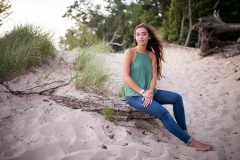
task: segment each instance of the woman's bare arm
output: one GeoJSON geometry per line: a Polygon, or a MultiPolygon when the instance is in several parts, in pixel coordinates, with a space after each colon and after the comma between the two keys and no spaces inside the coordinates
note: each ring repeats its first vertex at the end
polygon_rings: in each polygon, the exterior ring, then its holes
{"type": "Polygon", "coordinates": [[[138,93],[140,93],[140,92],[142,88],[139,87],[133,80],[130,76],[130,66],[135,57],[135,53],[136,54],[134,50],[132,49],[127,49],[124,54],[122,68],[122,78],[125,83],[131,88],[138,93]]]}
{"type": "Polygon", "coordinates": [[[150,56],[152,65],[152,81],[151,79],[149,90],[155,91],[154,90],[156,86],[157,78],[157,66],[156,57],[154,53],[152,52],[150,52],[150,56]]]}

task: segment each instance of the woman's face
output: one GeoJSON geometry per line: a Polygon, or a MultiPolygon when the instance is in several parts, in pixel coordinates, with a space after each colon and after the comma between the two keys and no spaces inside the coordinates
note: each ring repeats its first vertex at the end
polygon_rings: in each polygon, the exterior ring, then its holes
{"type": "Polygon", "coordinates": [[[135,38],[138,45],[147,45],[148,41],[150,37],[146,29],[142,27],[141,28],[137,28],[135,32],[135,38]]]}

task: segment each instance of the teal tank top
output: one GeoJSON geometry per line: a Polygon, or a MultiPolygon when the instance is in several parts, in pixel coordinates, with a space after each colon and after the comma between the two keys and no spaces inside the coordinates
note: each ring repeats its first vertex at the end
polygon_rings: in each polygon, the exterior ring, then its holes
{"type": "MultiPolygon", "coordinates": [[[[130,66],[130,76],[135,82],[141,88],[145,90],[149,89],[150,84],[152,77],[152,67],[151,60],[148,53],[144,54],[137,52],[136,53],[136,57],[130,66]]],[[[132,89],[126,84],[125,85],[125,96],[139,96],[140,94],[132,89]]],[[[154,93],[156,93],[156,89],[154,89],[154,93]]]]}

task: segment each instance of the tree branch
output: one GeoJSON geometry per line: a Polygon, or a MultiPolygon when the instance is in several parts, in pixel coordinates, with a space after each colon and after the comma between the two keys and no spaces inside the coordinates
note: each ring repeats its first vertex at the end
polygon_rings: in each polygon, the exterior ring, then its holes
{"type": "Polygon", "coordinates": [[[71,81],[76,77],[71,78],[67,83],[60,84],[62,85],[57,85],[57,86],[42,90],[43,91],[34,92],[28,91],[39,87],[41,87],[45,86],[55,83],[57,83],[67,80],[67,79],[56,81],[54,81],[49,83],[45,83],[40,85],[34,86],[34,87],[23,90],[15,90],[15,91],[10,88],[7,83],[7,81],[5,85],[2,81],[0,84],[4,86],[9,91],[0,91],[1,92],[6,93],[10,93],[16,95],[25,95],[36,94],[43,95],[41,94],[47,95],[52,94],[56,89],[67,85],[71,83],[71,81]]]}
{"type": "Polygon", "coordinates": [[[124,39],[121,44],[119,43],[112,42],[117,38],[121,36],[117,34],[119,30],[119,26],[118,29],[115,31],[113,36],[110,42],[108,42],[108,45],[114,45],[123,46],[124,42],[124,39]]]}

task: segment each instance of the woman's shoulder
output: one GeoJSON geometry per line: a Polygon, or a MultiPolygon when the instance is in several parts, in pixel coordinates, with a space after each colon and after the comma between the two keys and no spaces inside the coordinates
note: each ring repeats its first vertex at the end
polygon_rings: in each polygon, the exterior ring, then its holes
{"type": "Polygon", "coordinates": [[[148,51],[148,53],[151,59],[155,57],[155,53],[152,51],[148,51]]]}
{"type": "Polygon", "coordinates": [[[127,48],[125,51],[125,53],[135,53],[135,49],[133,48],[127,48]]]}
{"type": "Polygon", "coordinates": [[[125,50],[124,54],[129,56],[132,57],[134,56],[136,51],[135,50],[134,48],[129,48],[125,50]]]}

